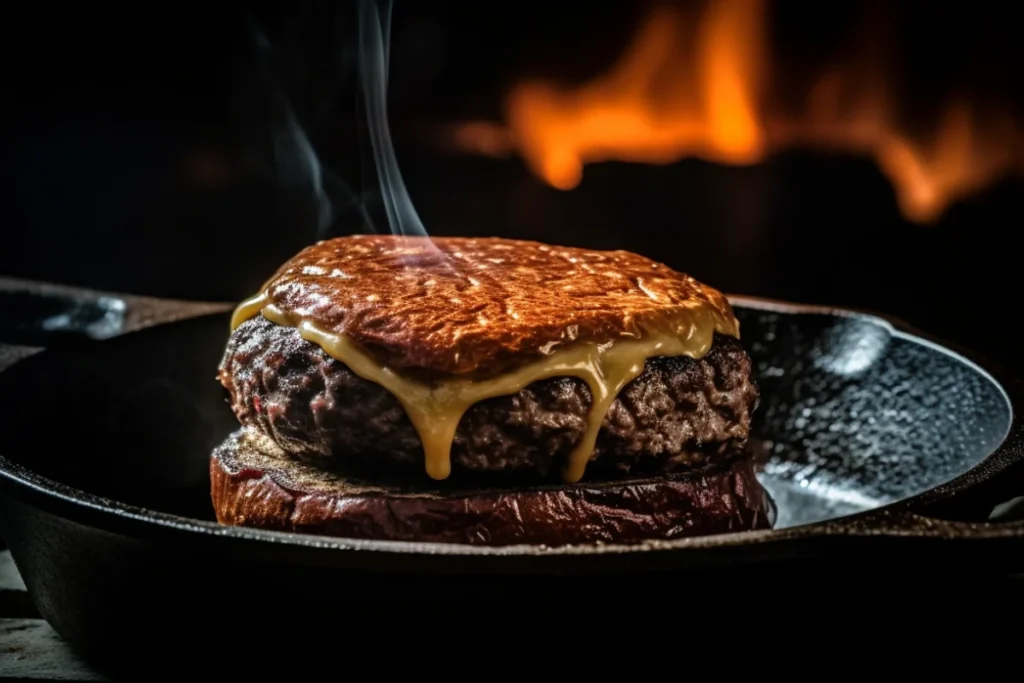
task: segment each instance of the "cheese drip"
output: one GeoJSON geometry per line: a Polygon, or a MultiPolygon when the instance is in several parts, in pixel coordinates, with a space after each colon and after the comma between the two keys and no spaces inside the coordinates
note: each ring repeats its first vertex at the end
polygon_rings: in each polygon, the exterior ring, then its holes
{"type": "MultiPolygon", "coordinates": [[[[380,363],[364,352],[346,336],[324,330],[311,321],[289,315],[268,301],[264,293],[242,303],[236,310],[231,323],[233,329],[259,312],[274,324],[296,328],[302,338],[317,345],[360,377],[380,385],[394,395],[404,408],[421,441],[427,475],[436,480],[446,479],[451,473],[451,447],[458,426],[465,412],[476,403],[495,397],[513,395],[534,382],[554,377],[572,376],[585,381],[592,395],[585,433],[570,453],[562,474],[564,482],[573,483],[581,480],[592,454],[606,414],[621,390],[642,372],[648,358],[662,356],[687,356],[700,359],[710,349],[717,326],[713,312],[704,307],[694,307],[676,319],[670,329],[651,331],[641,338],[625,338],[601,344],[579,343],[562,348],[511,371],[492,378],[447,377],[431,384],[407,377],[380,363]]],[[[738,336],[738,330],[725,330],[738,336]]]]}

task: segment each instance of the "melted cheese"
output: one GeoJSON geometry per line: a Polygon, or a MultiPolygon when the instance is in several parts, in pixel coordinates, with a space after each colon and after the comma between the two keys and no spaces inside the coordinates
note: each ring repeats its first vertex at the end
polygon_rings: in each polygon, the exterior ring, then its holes
{"type": "Polygon", "coordinates": [[[289,315],[272,305],[262,293],[244,302],[236,310],[231,321],[232,329],[257,313],[279,325],[295,327],[303,338],[317,345],[360,377],[380,385],[394,395],[404,408],[422,443],[427,475],[436,480],[447,479],[451,470],[450,450],[458,425],[466,411],[476,403],[491,398],[516,394],[531,383],[547,378],[567,376],[576,377],[587,383],[592,396],[585,433],[570,454],[563,472],[564,481],[571,483],[581,480],[590,459],[606,414],[620,391],[643,371],[647,358],[659,356],[687,356],[700,359],[710,349],[717,323],[712,312],[704,308],[694,308],[674,321],[669,329],[650,332],[641,339],[627,338],[602,344],[580,343],[556,350],[517,369],[492,378],[449,377],[430,384],[408,377],[376,361],[345,336],[323,330],[313,322],[289,315]]]}

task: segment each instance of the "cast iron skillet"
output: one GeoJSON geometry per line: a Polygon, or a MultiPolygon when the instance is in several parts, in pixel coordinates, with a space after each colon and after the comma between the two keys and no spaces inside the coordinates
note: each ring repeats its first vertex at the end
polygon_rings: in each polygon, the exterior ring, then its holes
{"type": "MultiPolygon", "coordinates": [[[[1024,386],[986,363],[947,349],[901,323],[861,313],[735,297],[734,302],[763,395],[755,426],[758,446],[769,455],[762,478],[780,506],[776,529],[625,547],[547,549],[535,547],[487,548],[335,539],[217,526],[208,500],[208,453],[236,424],[214,375],[228,330],[228,311],[167,324],[104,341],[73,343],[41,352],[0,371],[0,528],[39,610],[63,636],[85,652],[125,654],[153,646],[190,648],[207,638],[251,637],[255,625],[272,630],[275,645],[295,629],[270,627],[324,617],[323,636],[347,627],[342,615],[378,613],[352,604],[361,600],[388,601],[387,615],[424,599],[438,598],[449,609],[505,598],[560,605],[573,597],[612,603],[621,597],[636,606],[651,596],[678,594],[681,582],[734,583],[782,565],[790,577],[811,562],[839,561],[861,567],[956,566],[1024,570],[1024,522],[985,524],[997,481],[1024,461],[1024,386]]],[[[298,641],[308,643],[311,629],[299,629],[298,641]]]]}

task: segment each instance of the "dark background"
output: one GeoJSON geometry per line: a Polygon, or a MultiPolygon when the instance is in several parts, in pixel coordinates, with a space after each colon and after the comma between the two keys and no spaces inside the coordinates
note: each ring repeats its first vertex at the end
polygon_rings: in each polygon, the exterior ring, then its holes
{"type": "MultiPolygon", "coordinates": [[[[357,209],[361,201],[377,219],[358,113],[355,74],[354,3],[102,4],[22,7],[5,28],[3,162],[5,199],[0,274],[172,297],[237,300],[250,294],[284,259],[321,235],[368,230],[357,209]],[[324,168],[321,196],[297,135],[301,127],[324,168]],[[323,195],[330,200],[332,221],[322,224],[323,195]],[[258,31],[270,47],[260,50],[258,31]]],[[[398,2],[393,16],[390,96],[392,124],[405,181],[426,227],[433,234],[501,235],[604,248],[626,248],[660,259],[728,292],[872,309],[895,315],[1024,370],[1011,332],[1020,294],[1018,232],[1024,229],[1024,185],[1019,174],[954,205],[936,225],[909,224],[898,211],[891,185],[870,160],[798,149],[745,169],[689,160],[665,167],[611,163],[588,167],[578,189],[561,193],[533,177],[518,159],[496,160],[444,152],[425,133],[433,124],[499,116],[500,95],[522,76],[543,76],[572,84],[599,73],[614,61],[646,9],[642,3],[398,2]]],[[[773,64],[787,71],[789,88],[844,46],[867,11],[882,15],[877,44],[905,96],[907,113],[926,123],[952,87],[966,89],[977,101],[1002,101],[1021,120],[1023,54],[1009,7],[1001,3],[774,3],[771,12],[773,64]]]]}

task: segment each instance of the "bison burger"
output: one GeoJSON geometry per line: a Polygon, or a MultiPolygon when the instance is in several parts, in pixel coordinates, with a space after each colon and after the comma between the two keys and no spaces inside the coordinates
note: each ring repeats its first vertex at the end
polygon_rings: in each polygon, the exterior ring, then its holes
{"type": "Polygon", "coordinates": [[[318,242],[291,258],[256,295],[237,307],[219,374],[241,426],[211,455],[212,499],[220,523],[348,537],[480,544],[628,542],[769,527],[775,506],[757,481],[745,447],[758,394],[732,309],[723,294],[659,263],[625,251],[604,252],[496,238],[430,238],[358,235],[318,242]]]}

